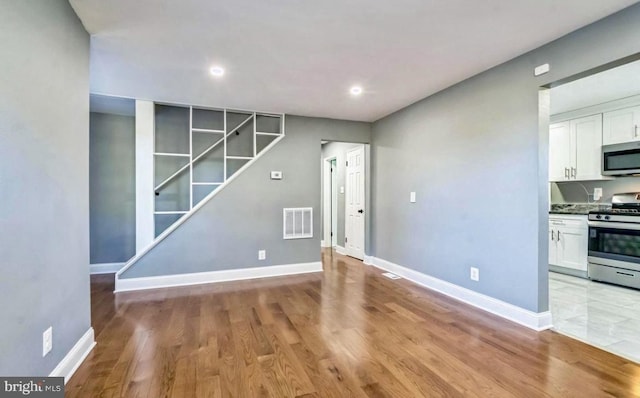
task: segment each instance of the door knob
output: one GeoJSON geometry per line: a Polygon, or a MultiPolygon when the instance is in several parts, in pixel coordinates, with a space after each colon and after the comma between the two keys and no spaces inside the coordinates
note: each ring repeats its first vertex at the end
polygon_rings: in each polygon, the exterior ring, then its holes
{"type": "Polygon", "coordinates": [[[359,209],[358,212],[358,213],[362,213],[365,211],[363,209],[359,209]]]}

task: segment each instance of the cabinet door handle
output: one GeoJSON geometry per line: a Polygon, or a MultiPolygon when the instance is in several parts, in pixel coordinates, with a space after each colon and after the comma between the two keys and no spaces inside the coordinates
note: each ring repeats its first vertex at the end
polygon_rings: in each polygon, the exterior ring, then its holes
{"type": "Polygon", "coordinates": [[[554,232],[552,229],[551,233],[551,237],[552,241],[556,240],[554,238],[554,232]]]}
{"type": "Polygon", "coordinates": [[[634,137],[638,137],[638,125],[635,125],[634,128],[634,137]]]}
{"type": "Polygon", "coordinates": [[[557,234],[557,240],[559,243],[560,239],[560,232],[558,229],[557,234]]]}
{"type": "Polygon", "coordinates": [[[571,177],[576,178],[577,176],[577,168],[571,167],[571,177]]]}
{"type": "Polygon", "coordinates": [[[569,169],[565,167],[565,172],[564,174],[566,179],[567,179],[571,178],[569,176],[569,169]]]}

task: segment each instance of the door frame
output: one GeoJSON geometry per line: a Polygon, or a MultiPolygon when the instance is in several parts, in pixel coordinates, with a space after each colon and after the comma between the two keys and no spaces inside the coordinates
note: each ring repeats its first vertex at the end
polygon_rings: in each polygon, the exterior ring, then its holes
{"type": "Polygon", "coordinates": [[[332,223],[332,195],[337,195],[337,192],[332,192],[331,163],[335,159],[337,163],[337,156],[331,156],[323,159],[323,234],[321,247],[332,247],[332,239],[331,235],[332,223]]]}
{"type": "Polygon", "coordinates": [[[330,206],[331,208],[330,221],[330,238],[331,242],[330,247],[337,247],[338,225],[338,191],[337,176],[338,170],[337,159],[330,160],[331,168],[330,178],[331,194],[330,198],[331,202],[330,206]]]}

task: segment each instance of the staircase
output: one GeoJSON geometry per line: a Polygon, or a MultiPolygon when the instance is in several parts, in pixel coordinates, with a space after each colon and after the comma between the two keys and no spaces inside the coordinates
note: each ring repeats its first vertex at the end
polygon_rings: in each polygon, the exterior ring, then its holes
{"type": "Polygon", "coordinates": [[[154,188],[148,193],[154,196],[154,211],[155,239],[146,247],[129,260],[116,275],[116,279],[175,230],[228,185],[239,175],[280,141],[284,136],[284,115],[230,110],[155,104],[154,123],[154,188]]]}

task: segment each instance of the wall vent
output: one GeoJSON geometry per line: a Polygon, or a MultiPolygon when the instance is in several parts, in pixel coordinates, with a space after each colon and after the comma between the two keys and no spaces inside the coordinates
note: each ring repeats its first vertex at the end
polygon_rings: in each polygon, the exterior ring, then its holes
{"type": "Polygon", "coordinates": [[[313,238],[313,209],[310,207],[306,208],[283,208],[283,239],[292,239],[313,238]]]}

